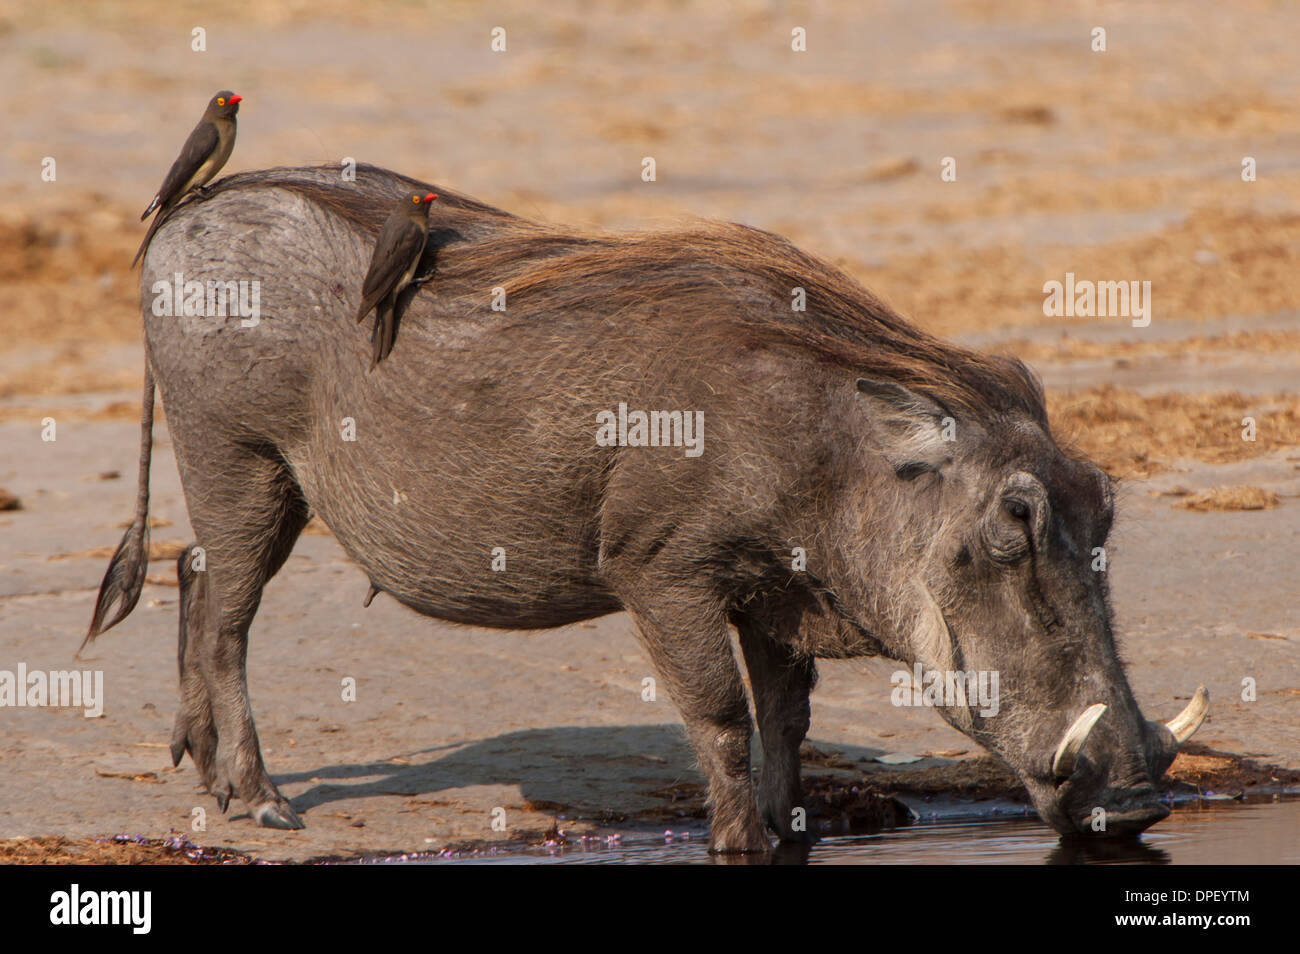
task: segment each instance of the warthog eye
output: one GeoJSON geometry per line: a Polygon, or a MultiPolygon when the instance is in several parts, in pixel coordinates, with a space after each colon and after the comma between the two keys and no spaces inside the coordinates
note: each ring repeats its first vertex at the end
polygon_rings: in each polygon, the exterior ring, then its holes
{"type": "Polygon", "coordinates": [[[1027,472],[1018,472],[1008,477],[986,513],[982,531],[992,557],[996,561],[1009,564],[1018,561],[1029,553],[1033,539],[1037,539],[1049,514],[1046,490],[1037,478],[1027,472]]]}
{"type": "Polygon", "coordinates": [[[1002,499],[1000,506],[1003,518],[989,521],[985,526],[985,537],[992,557],[999,562],[1009,563],[1017,561],[1028,553],[1030,545],[1029,520],[1032,512],[1030,504],[1016,496],[1009,496],[1002,499]]]}

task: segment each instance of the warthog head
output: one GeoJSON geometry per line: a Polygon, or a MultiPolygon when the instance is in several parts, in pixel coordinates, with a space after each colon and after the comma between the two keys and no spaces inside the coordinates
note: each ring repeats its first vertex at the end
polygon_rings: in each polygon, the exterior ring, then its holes
{"type": "Polygon", "coordinates": [[[1039,815],[1061,834],[1136,834],[1168,814],[1154,786],[1208,712],[1208,695],[1201,688],[1182,714],[1166,725],[1143,719],[1127,682],[1112,630],[1104,547],[1113,519],[1112,481],[1096,465],[1065,453],[1049,433],[1040,388],[1020,363],[990,361],[992,375],[1011,382],[1004,405],[962,406],[890,381],[859,379],[855,399],[844,413],[859,416],[853,474],[844,479],[849,522],[843,538],[857,541],[855,552],[842,551],[854,606],[846,607],[892,656],[937,673],[997,673],[998,700],[992,707],[972,699],[939,709],[946,720],[1008,762],[1026,785],[1039,815]]]}

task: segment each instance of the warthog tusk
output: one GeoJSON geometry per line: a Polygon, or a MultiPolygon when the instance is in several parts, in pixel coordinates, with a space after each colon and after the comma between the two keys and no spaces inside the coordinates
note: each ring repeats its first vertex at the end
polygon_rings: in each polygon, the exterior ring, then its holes
{"type": "Polygon", "coordinates": [[[1209,710],[1209,699],[1208,692],[1204,686],[1199,686],[1187,707],[1176,717],[1165,724],[1181,747],[1198,729],[1208,714],[1209,710]]]}
{"type": "MultiPolygon", "coordinates": [[[[915,585],[920,603],[920,610],[912,640],[915,657],[925,668],[943,673],[950,672],[954,667],[954,641],[942,610],[933,594],[925,584],[918,580],[915,585]]],[[[963,732],[969,732],[974,728],[970,705],[947,708],[944,716],[963,732]]]]}
{"type": "Polygon", "coordinates": [[[1107,709],[1107,705],[1098,703],[1091,706],[1080,715],[1066,732],[1055,752],[1052,765],[1054,775],[1059,779],[1067,778],[1073,774],[1078,757],[1094,726],[1107,709]]]}
{"type": "Polygon", "coordinates": [[[916,581],[915,586],[921,605],[916,631],[913,636],[914,650],[919,660],[928,668],[940,671],[946,671],[952,668],[952,636],[940,606],[929,588],[922,582],[916,581]]]}

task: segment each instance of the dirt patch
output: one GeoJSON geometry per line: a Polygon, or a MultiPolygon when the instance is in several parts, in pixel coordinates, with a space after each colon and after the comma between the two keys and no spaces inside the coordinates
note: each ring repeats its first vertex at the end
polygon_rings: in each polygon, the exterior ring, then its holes
{"type": "Polygon", "coordinates": [[[877,182],[906,177],[921,171],[920,162],[913,157],[895,157],[876,162],[865,171],[864,176],[865,181],[877,182]]]}
{"type": "MultiPolygon", "coordinates": [[[[97,406],[49,405],[0,407],[0,422],[19,421],[39,422],[46,417],[53,417],[57,422],[76,421],[102,421],[109,420],[140,421],[141,407],[138,401],[111,401],[97,406]]],[[[155,421],[165,420],[164,408],[156,403],[155,408],[155,421]]]]}
{"type": "Polygon", "coordinates": [[[933,765],[876,766],[870,763],[864,766],[861,783],[866,791],[882,795],[905,796],[931,796],[942,795],[971,800],[1002,799],[1023,803],[1028,801],[1027,794],[1013,771],[1001,761],[991,756],[980,756],[973,758],[933,765]]]}
{"type": "MultiPolygon", "coordinates": [[[[174,560],[178,558],[187,545],[185,541],[173,540],[151,542],[149,548],[149,561],[174,560]]],[[[56,554],[46,558],[52,561],[74,559],[110,559],[116,550],[116,546],[103,546],[70,553],[56,554]]]]}
{"type": "Polygon", "coordinates": [[[913,822],[912,812],[897,798],[870,791],[859,785],[825,780],[814,780],[806,786],[804,802],[808,818],[814,822],[820,831],[836,834],[863,834],[908,826],[913,822]]]}
{"type": "MultiPolygon", "coordinates": [[[[866,267],[844,261],[852,273],[918,323],[941,334],[993,329],[1010,323],[1037,324],[1058,320],[1043,314],[1044,283],[1072,273],[1080,280],[1151,281],[1153,322],[1215,318],[1245,314],[1274,314],[1294,309],[1300,295],[1300,215],[1206,209],[1193,212],[1185,221],[1136,237],[1083,246],[1056,246],[1030,252],[1020,246],[998,243],[958,250],[947,248],[891,255],[887,264],[866,267]]],[[[948,219],[959,213],[947,204],[936,207],[936,214],[948,219]]],[[[818,246],[804,225],[796,239],[818,246]]]]}
{"type": "MultiPolygon", "coordinates": [[[[107,207],[100,196],[91,195],[83,202],[21,217],[16,221],[0,222],[0,329],[11,348],[18,345],[67,345],[70,353],[93,359],[95,349],[83,347],[86,342],[131,342],[140,340],[139,281],[129,264],[142,234],[138,222],[132,225],[126,209],[107,207]]],[[[31,382],[31,376],[50,374],[52,381],[58,381],[52,369],[20,370],[18,380],[31,382]]],[[[0,381],[0,395],[16,385],[0,381]]]]}
{"type": "MultiPolygon", "coordinates": [[[[974,799],[1003,799],[1027,803],[1027,794],[1010,768],[994,757],[982,756],[942,765],[867,768],[859,783],[865,791],[886,795],[951,795],[974,799]]],[[[1279,791],[1300,785],[1300,772],[1269,765],[1236,755],[1213,750],[1195,743],[1188,743],[1179,753],[1162,783],[1164,790],[1175,794],[1186,791],[1189,786],[1199,790],[1212,789],[1221,793],[1249,794],[1253,791],[1279,791]]]]}
{"type": "MultiPolygon", "coordinates": [[[[805,769],[814,768],[805,779],[805,802],[811,819],[838,819],[852,831],[871,830],[903,824],[890,802],[901,797],[941,797],[975,801],[998,799],[1027,805],[1029,796],[1014,773],[1004,762],[987,755],[940,764],[887,766],[876,763],[856,763],[835,752],[819,752],[813,761],[804,760],[805,769]],[[827,766],[844,771],[820,775],[814,769],[827,766]]],[[[1300,787],[1300,773],[1190,743],[1181,751],[1163,781],[1163,789],[1170,794],[1206,793],[1241,795],[1300,787]]],[[[666,800],[663,813],[651,813],[656,820],[706,817],[704,802],[706,791],[701,784],[683,783],[645,793],[666,800]]]]}
{"type": "Polygon", "coordinates": [[[22,367],[0,374],[0,398],[14,396],[74,395],[136,389],[140,386],[141,374],[136,369],[102,370],[94,364],[100,358],[79,347],[70,346],[60,350],[49,362],[38,365],[22,367]]]}
{"type": "Polygon", "coordinates": [[[1231,486],[1214,488],[1210,490],[1191,495],[1173,504],[1177,508],[1201,512],[1273,509],[1280,505],[1280,499],[1275,492],[1254,486],[1231,486]]]}
{"type": "Polygon", "coordinates": [[[1120,367],[1124,361],[1137,357],[1161,357],[1194,353],[1204,355],[1212,360],[1229,351],[1240,351],[1263,354],[1290,352],[1300,354],[1300,331],[1282,330],[1257,330],[1210,336],[1198,335],[1168,340],[1128,339],[1102,341],[1066,336],[1049,342],[1014,339],[999,343],[994,350],[1013,355],[1029,362],[1088,360],[1113,358],[1120,367]]]}
{"type": "Polygon", "coordinates": [[[1300,771],[1286,769],[1244,757],[1219,751],[1190,742],[1180,753],[1166,776],[1175,781],[1208,792],[1212,791],[1221,794],[1245,795],[1295,789],[1300,783],[1300,771]]]}
{"type": "Polygon", "coordinates": [[[304,528],[302,534],[310,536],[332,536],[332,532],[319,516],[313,516],[304,528]]]}

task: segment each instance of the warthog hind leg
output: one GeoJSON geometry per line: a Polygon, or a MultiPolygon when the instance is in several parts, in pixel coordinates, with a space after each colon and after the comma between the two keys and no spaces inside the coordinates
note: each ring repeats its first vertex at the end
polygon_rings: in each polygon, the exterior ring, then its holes
{"type": "Polygon", "coordinates": [[[238,447],[220,455],[207,448],[203,468],[182,467],[186,496],[199,544],[204,546],[203,559],[196,565],[194,544],[187,548],[180,561],[181,611],[179,655],[182,700],[174,726],[171,750],[176,763],[188,750],[204,783],[224,813],[233,797],[241,798],[250,814],[261,826],[288,829],[304,827],[301,819],[273,783],[264,765],[246,686],[247,635],[265,584],[284,563],[309,515],[307,506],[279,456],[238,447]]]}

